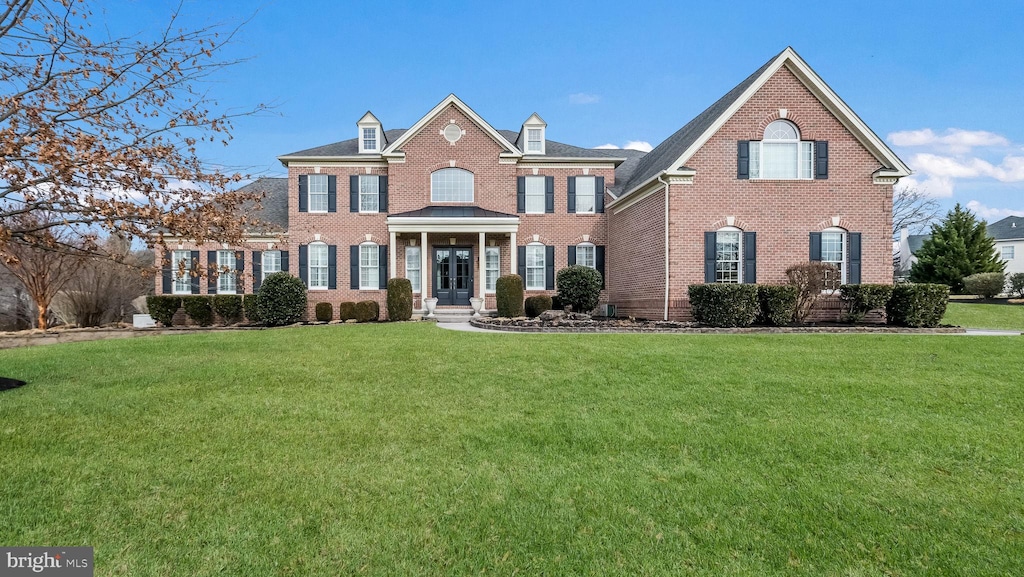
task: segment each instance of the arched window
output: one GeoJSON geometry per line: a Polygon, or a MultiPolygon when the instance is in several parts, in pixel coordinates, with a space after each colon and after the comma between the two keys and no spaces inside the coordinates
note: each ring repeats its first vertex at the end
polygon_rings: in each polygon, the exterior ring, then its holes
{"type": "Polygon", "coordinates": [[[742,283],[742,240],[743,234],[740,228],[733,227],[724,227],[715,232],[715,282],[722,283],[742,283]]]}
{"type": "Polygon", "coordinates": [[[472,172],[458,168],[445,168],[433,172],[431,176],[431,202],[474,202],[474,176],[472,172]]]}
{"type": "Polygon", "coordinates": [[[799,131],[793,123],[785,120],[778,120],[769,124],[765,129],[762,141],[750,141],[750,179],[812,179],[814,145],[813,141],[801,141],[799,131]]]}

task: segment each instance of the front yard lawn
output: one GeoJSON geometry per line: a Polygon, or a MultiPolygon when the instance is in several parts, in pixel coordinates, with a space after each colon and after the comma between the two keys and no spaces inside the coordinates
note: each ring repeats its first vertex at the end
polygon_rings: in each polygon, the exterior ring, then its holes
{"type": "Polygon", "coordinates": [[[1022,337],[844,335],[524,335],[460,333],[412,324],[332,326],[107,341],[0,351],[0,374],[29,381],[28,386],[0,393],[0,543],[8,545],[95,545],[98,575],[325,575],[364,574],[735,575],[1024,575],[1024,364],[1018,362],[1022,337]]]}
{"type": "Polygon", "coordinates": [[[960,301],[960,302],[953,301],[948,304],[946,313],[943,319],[943,324],[947,324],[971,328],[1017,330],[1024,331],[1024,305],[1018,304],[984,304],[960,301]]]}

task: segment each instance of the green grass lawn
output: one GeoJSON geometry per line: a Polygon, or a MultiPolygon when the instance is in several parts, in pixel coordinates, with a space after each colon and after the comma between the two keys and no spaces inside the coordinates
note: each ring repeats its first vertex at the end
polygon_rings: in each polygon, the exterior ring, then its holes
{"type": "Polygon", "coordinates": [[[1000,329],[1024,331],[1024,305],[1014,304],[978,304],[967,302],[950,302],[942,323],[970,328],[1000,329]]]}
{"type": "Polygon", "coordinates": [[[492,335],[444,331],[428,324],[317,327],[96,342],[0,351],[0,374],[30,380],[28,387],[0,393],[0,543],[7,545],[94,545],[98,575],[271,575],[416,574],[583,575],[1024,575],[1024,366],[1019,360],[1023,337],[848,335],[492,335]]]}

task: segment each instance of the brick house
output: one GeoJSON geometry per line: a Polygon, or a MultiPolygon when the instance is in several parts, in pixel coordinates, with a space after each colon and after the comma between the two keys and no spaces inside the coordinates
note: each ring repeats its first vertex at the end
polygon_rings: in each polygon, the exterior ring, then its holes
{"type": "Polygon", "coordinates": [[[412,280],[417,310],[428,297],[438,298],[438,307],[468,308],[470,297],[482,297],[487,311],[495,308],[494,285],[497,276],[515,272],[523,277],[527,294],[554,294],[556,271],[573,263],[595,267],[605,276],[602,302],[615,304],[621,314],[652,318],[685,318],[688,314],[687,285],[705,282],[781,283],[787,266],[810,260],[834,262],[842,272],[837,282],[891,283],[891,208],[893,184],[911,171],[791,48],[787,48],[650,152],[580,148],[547,139],[547,124],[535,113],[517,131],[497,130],[453,94],[448,96],[407,130],[387,130],[370,111],[357,121],[355,138],[278,157],[288,171],[288,178],[261,179],[247,186],[266,192],[263,217],[269,228],[255,233],[245,247],[198,247],[171,239],[156,292],[194,294],[253,292],[265,274],[282,269],[302,278],[309,289],[310,312],[315,303],[386,299],[386,279],[398,276],[412,280]],[[201,281],[179,274],[169,263],[182,261],[232,271],[201,281]]]}

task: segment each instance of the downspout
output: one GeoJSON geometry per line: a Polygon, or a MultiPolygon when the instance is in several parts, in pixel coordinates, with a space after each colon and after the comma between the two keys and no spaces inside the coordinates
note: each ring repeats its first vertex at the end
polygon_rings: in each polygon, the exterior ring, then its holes
{"type": "Polygon", "coordinates": [[[664,209],[665,215],[664,229],[665,233],[664,244],[664,251],[665,259],[664,263],[665,271],[664,304],[663,320],[669,321],[669,290],[670,270],[669,247],[669,184],[667,180],[664,180],[664,175],[660,175],[657,180],[665,185],[665,205],[664,209]]]}

